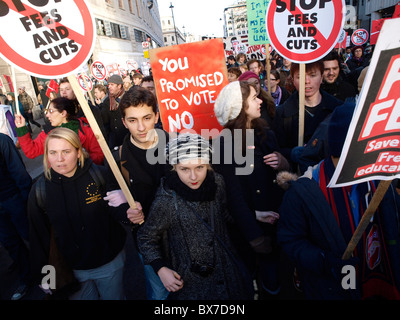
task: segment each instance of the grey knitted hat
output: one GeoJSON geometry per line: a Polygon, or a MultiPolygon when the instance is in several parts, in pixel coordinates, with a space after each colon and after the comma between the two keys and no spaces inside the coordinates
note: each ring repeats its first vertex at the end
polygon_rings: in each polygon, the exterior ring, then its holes
{"type": "Polygon", "coordinates": [[[207,140],[201,136],[197,134],[186,133],[182,133],[175,138],[170,140],[166,147],[165,153],[167,162],[171,165],[177,164],[189,160],[196,159],[200,159],[204,160],[209,164],[211,159],[212,148],[207,140]]]}

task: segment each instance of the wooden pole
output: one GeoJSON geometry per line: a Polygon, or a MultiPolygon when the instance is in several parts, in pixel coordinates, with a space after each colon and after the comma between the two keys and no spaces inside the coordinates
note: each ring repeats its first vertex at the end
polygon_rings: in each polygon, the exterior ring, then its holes
{"type": "Polygon", "coordinates": [[[299,89],[299,124],[298,145],[303,147],[304,143],[304,124],[305,102],[305,64],[300,62],[299,67],[300,76],[299,89]]]}
{"type": "Polygon", "coordinates": [[[15,101],[15,106],[17,115],[21,115],[19,107],[18,93],[18,89],[16,83],[15,71],[14,66],[11,66],[12,76],[12,80],[14,89],[15,101]]]}
{"type": "Polygon", "coordinates": [[[266,44],[266,59],[267,75],[267,85],[268,91],[271,95],[271,88],[270,73],[271,69],[270,58],[269,48],[269,44],[266,44]]]}
{"type": "Polygon", "coordinates": [[[349,259],[367,227],[373,215],[376,211],[392,181],[391,180],[387,181],[380,181],[379,185],[370,202],[360,221],[360,222],[351,239],[342,257],[343,261],[349,259]]]}
{"type": "MultiPolygon", "coordinates": [[[[68,79],[75,94],[94,134],[96,138],[115,177],[131,208],[136,209],[136,204],[123,177],[121,172],[117,165],[113,156],[102,133],[92,112],[86,100],[83,95],[83,93],[75,76],[69,74],[68,79]]],[[[140,224],[144,222],[142,221],[140,224]]]]}

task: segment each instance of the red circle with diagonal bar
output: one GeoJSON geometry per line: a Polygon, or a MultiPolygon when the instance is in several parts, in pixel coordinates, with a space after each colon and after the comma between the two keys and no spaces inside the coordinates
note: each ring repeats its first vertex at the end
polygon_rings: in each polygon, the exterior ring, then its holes
{"type": "Polygon", "coordinates": [[[345,16],[344,12],[345,4],[345,0],[277,0],[270,2],[266,15],[268,37],[275,50],[286,59],[299,63],[309,63],[318,60],[327,54],[335,45],[342,29],[345,16]]]}
{"type": "Polygon", "coordinates": [[[82,0],[64,0],[36,1],[36,3],[48,3],[44,5],[32,5],[35,1],[25,2],[21,5],[15,6],[18,1],[7,0],[1,1],[8,6],[8,10],[3,10],[0,19],[1,25],[10,27],[0,29],[0,54],[5,60],[32,75],[51,78],[57,78],[69,75],[88,60],[93,50],[96,32],[94,20],[86,3],[82,0]]]}

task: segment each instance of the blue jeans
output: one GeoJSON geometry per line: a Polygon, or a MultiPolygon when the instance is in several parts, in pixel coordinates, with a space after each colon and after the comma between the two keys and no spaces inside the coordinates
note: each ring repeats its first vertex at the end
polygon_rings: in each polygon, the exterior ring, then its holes
{"type": "Polygon", "coordinates": [[[123,300],[125,299],[123,287],[123,275],[125,259],[125,253],[123,249],[113,260],[106,264],[97,268],[85,270],[74,270],[74,274],[75,276],[81,284],[81,289],[69,297],[69,300],[123,300]]]}
{"type": "MultiPolygon", "coordinates": [[[[169,294],[167,290],[164,286],[158,275],[155,272],[151,265],[145,265],[144,263],[144,268],[146,287],[146,291],[147,299],[150,300],[166,300],[169,294]]],[[[140,258],[143,264],[143,259],[142,254],[138,253],[140,258]]]]}

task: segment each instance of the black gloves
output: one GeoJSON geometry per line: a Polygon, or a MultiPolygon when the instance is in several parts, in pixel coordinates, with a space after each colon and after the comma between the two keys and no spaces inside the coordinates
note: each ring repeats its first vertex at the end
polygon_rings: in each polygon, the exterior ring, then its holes
{"type": "Polygon", "coordinates": [[[250,240],[250,244],[253,249],[256,253],[267,254],[271,253],[272,249],[271,244],[271,238],[268,236],[261,236],[257,238],[251,241],[250,240]]]}

